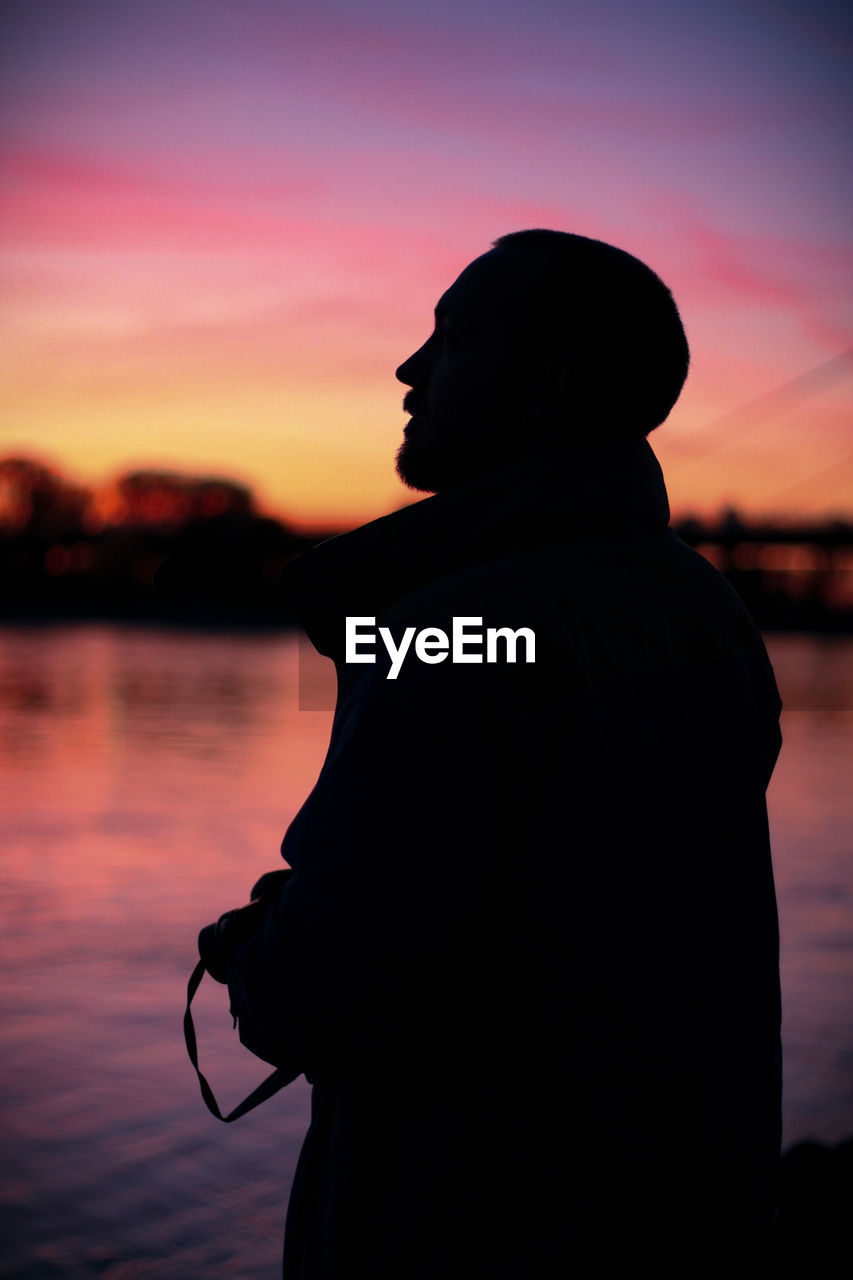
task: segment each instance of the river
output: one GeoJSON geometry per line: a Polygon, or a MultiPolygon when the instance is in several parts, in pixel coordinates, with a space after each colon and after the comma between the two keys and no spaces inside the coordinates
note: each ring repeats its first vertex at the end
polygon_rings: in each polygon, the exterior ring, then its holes
{"type": "MultiPolygon", "coordinates": [[[[197,929],[242,900],[261,872],[277,867],[280,837],[315,779],[329,738],[330,710],[300,710],[297,689],[298,646],[293,636],[208,634],[92,625],[0,630],[0,800],[3,816],[0,1024],[5,1134],[0,1157],[0,1275],[20,1280],[105,1276],[112,1280],[181,1280],[202,1275],[230,1280],[271,1280],[278,1275],[288,1189],[308,1114],[308,1088],[301,1079],[252,1115],[226,1128],[204,1110],[181,1038],[182,993],[194,958],[197,929]]],[[[853,945],[853,640],[779,635],[767,641],[785,704],[783,753],[768,791],[782,933],[785,1067],[785,1144],[812,1137],[831,1142],[853,1133],[853,1029],[849,1016],[853,945]]],[[[207,979],[199,995],[197,1020],[204,1066],[224,1105],[233,1106],[267,1071],[239,1047],[222,989],[207,979]]]]}

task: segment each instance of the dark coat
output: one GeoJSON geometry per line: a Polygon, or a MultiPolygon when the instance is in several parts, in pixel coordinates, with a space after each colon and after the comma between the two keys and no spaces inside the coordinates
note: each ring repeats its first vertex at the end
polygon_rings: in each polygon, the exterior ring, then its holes
{"type": "Polygon", "coordinates": [[[291,566],[283,582],[317,648],[337,661],[339,694],[328,755],[316,785],[287,832],[281,850],[294,873],[264,929],[238,950],[228,976],[243,1043],[271,1063],[300,1066],[314,1083],[312,1120],[292,1191],[284,1249],[287,1280],[562,1276],[580,1248],[683,1263],[682,1251],[761,1238],[772,1211],[779,1142],[780,1077],[778,935],[764,793],[780,746],[778,693],[761,639],[737,596],[714,569],[668,530],[668,504],[660,469],[647,441],[635,439],[579,451],[537,453],[458,491],[432,497],[319,546],[291,566]],[[536,662],[425,665],[411,652],[396,680],[386,680],[387,660],[372,666],[343,664],[344,616],[374,616],[398,637],[404,626],[451,628],[454,615],[536,632],[536,662]]]}

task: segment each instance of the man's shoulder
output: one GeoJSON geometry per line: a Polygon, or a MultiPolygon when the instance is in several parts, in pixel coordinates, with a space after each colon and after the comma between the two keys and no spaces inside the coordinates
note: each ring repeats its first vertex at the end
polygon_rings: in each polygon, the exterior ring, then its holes
{"type": "Polygon", "coordinates": [[[423,620],[423,625],[443,619],[448,622],[452,617],[506,610],[542,598],[554,567],[540,547],[505,554],[460,567],[417,586],[395,601],[383,613],[392,621],[423,620]]]}
{"type": "Polygon", "coordinates": [[[496,609],[528,609],[539,614],[561,616],[567,612],[626,610],[642,615],[646,608],[659,612],[682,611],[687,601],[713,615],[746,614],[738,596],[714,566],[667,529],[653,534],[594,534],[557,537],[454,569],[414,588],[387,607],[383,614],[394,621],[428,616],[437,618],[496,609]]]}
{"type": "Polygon", "coordinates": [[[535,635],[537,665],[573,667],[583,678],[594,677],[600,668],[628,673],[641,668],[739,660],[739,656],[769,667],[761,636],[739,596],[714,566],[669,530],[643,535],[614,534],[558,538],[457,569],[414,589],[388,607],[376,621],[393,629],[435,627],[450,633],[454,619],[479,619],[482,628],[530,629],[535,635]]]}

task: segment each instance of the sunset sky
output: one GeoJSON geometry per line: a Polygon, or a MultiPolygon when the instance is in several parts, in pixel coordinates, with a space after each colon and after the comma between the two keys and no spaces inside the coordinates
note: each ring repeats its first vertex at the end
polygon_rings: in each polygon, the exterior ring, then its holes
{"type": "Polygon", "coordinates": [[[26,452],[89,484],[142,465],[227,474],[252,485],[264,508],[306,524],[357,523],[412,498],[393,475],[393,459],[405,419],[394,369],[428,334],[434,302],[467,262],[501,233],[527,226],[552,226],[612,241],[645,259],[671,285],[694,351],[691,378],[669,422],[652,436],[677,510],[715,511],[725,504],[778,515],[853,513],[853,357],[850,128],[853,38],[850,7],[821,0],[451,0],[278,0],[13,0],[5,6],[2,79],[3,415],[0,455],[26,452]]]}

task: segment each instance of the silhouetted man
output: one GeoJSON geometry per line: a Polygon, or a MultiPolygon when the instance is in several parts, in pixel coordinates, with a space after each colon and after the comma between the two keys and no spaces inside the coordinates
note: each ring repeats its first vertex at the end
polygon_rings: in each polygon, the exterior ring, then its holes
{"type": "Polygon", "coordinates": [[[204,942],[205,960],[229,988],[244,1045],[271,1063],[301,1068],[314,1083],[312,1119],[291,1195],[285,1246],[285,1276],[403,1280],[569,1275],[580,1259],[605,1268],[621,1259],[684,1275],[760,1248],[773,1212],[780,1092],[778,942],[764,792],[779,749],[779,698],[762,642],[739,600],[713,568],[669,531],[666,488],[645,435],[667,417],[687,374],[688,348],[672,295],[648,267],[614,247],[566,233],[530,230],[505,237],[467,268],[437,304],[433,334],[398,370],[410,416],[396,465],[406,484],[435,495],[317,547],[290,566],[282,581],[316,647],[336,661],[340,687],[329,751],[317,784],[287,832],[281,851],[293,870],[280,896],[268,895],[263,923],[246,937],[238,912],[204,942]]]}

